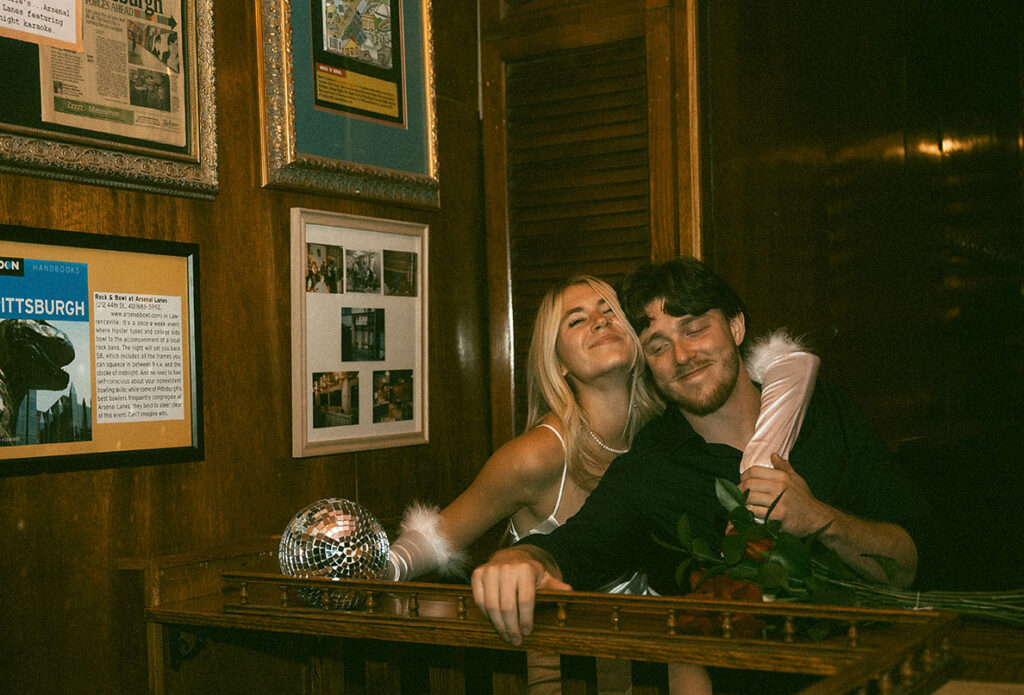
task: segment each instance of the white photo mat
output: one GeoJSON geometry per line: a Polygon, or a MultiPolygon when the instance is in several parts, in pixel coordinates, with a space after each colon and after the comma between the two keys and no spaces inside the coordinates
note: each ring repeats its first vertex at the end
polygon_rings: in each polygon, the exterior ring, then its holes
{"type": "Polygon", "coordinates": [[[291,280],[293,455],[299,457],[420,444],[428,442],[427,381],[427,253],[428,225],[297,208],[291,210],[291,280]]]}

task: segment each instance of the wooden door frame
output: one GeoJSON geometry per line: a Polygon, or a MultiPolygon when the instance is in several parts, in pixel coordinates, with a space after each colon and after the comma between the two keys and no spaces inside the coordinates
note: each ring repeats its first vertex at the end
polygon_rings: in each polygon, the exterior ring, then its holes
{"type": "Polygon", "coordinates": [[[507,64],[531,56],[643,37],[646,46],[651,260],[663,261],[681,254],[702,256],[698,99],[697,0],[647,0],[628,3],[593,0],[573,3],[539,0],[507,8],[502,0],[481,2],[481,72],[491,391],[492,446],[496,448],[514,436],[515,389],[514,374],[512,279],[508,207],[505,78],[507,64]]]}

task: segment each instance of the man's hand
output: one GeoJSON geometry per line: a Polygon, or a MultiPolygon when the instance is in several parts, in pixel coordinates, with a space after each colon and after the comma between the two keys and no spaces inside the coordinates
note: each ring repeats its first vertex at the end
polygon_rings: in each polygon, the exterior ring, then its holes
{"type": "Polygon", "coordinates": [[[797,474],[789,463],[777,454],[772,454],[771,459],[774,469],[763,466],[753,466],[741,475],[739,487],[740,491],[748,491],[747,506],[757,517],[763,519],[768,509],[778,497],[778,502],[771,513],[771,518],[780,521],[783,530],[800,538],[810,535],[833,519],[835,510],[816,499],[803,478],[797,474]]]}
{"type": "Polygon", "coordinates": [[[861,519],[830,506],[814,497],[803,478],[796,473],[789,462],[774,453],[771,458],[774,468],[752,466],[740,476],[740,489],[749,491],[747,505],[757,517],[764,518],[768,507],[782,494],[770,517],[779,521],[783,530],[801,539],[832,523],[819,539],[825,546],[835,551],[844,562],[856,571],[877,581],[887,582],[899,587],[907,587],[915,577],[918,559],[916,545],[905,529],[895,524],[861,519]],[[879,555],[891,558],[897,562],[899,569],[895,577],[888,578],[882,568],[870,555],[879,555]]]}
{"type": "Polygon", "coordinates": [[[549,556],[538,548],[531,546],[519,546],[500,550],[491,557],[490,561],[473,571],[472,584],[474,600],[481,610],[487,614],[499,635],[507,641],[516,646],[521,644],[523,636],[528,636],[532,630],[536,590],[571,590],[570,586],[560,580],[560,573],[549,556]]]}

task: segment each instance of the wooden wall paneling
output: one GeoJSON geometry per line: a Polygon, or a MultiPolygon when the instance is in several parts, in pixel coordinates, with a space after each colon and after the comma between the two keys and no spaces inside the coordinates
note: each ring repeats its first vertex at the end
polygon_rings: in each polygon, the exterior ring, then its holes
{"type": "MultiPolygon", "coordinates": [[[[897,3],[884,8],[872,7],[862,17],[848,8],[827,31],[829,38],[824,64],[836,81],[846,83],[847,89],[822,89],[820,94],[808,93],[809,101],[824,111],[842,114],[826,127],[826,114],[807,128],[824,143],[824,213],[819,220],[829,239],[824,246],[832,279],[823,295],[823,314],[836,330],[822,343],[832,372],[867,409],[884,414],[879,423],[887,435],[914,430],[909,402],[922,397],[921,362],[912,353],[926,351],[925,360],[933,359],[942,347],[918,333],[925,318],[921,301],[933,291],[931,243],[941,232],[941,215],[924,210],[925,201],[940,202],[942,165],[929,151],[941,129],[942,115],[932,108],[934,92],[914,94],[918,66],[930,72],[940,66],[938,59],[948,48],[936,46],[906,50],[913,34],[928,34],[927,25],[945,25],[950,18],[922,17],[907,25],[909,4],[897,3]],[[863,355],[885,345],[886,358],[868,370],[863,369],[863,355]],[[846,38],[844,24],[857,26],[861,39],[846,38]]],[[[817,188],[810,188],[808,198],[817,198],[817,188]]]]}
{"type": "Polygon", "coordinates": [[[1015,2],[992,2],[983,10],[949,1],[937,8],[913,2],[841,4],[828,14],[815,2],[787,2],[750,8],[742,3],[708,2],[708,100],[714,159],[709,188],[715,196],[711,221],[716,265],[751,303],[756,330],[782,325],[809,336],[823,355],[823,373],[845,387],[866,409],[890,444],[916,437],[958,437],[1007,425],[1022,412],[1022,380],[1004,377],[1022,372],[1020,287],[1022,283],[1021,106],[1021,7],[1015,2]]]}
{"type": "Polygon", "coordinates": [[[430,333],[428,337],[428,372],[430,395],[430,447],[459,454],[447,456],[442,460],[423,455],[423,447],[407,447],[391,452],[359,455],[358,481],[360,497],[377,490],[387,494],[374,495],[374,511],[383,519],[397,519],[411,499],[443,505],[456,497],[490,454],[490,440],[465,435],[461,427],[452,425],[472,413],[486,419],[489,415],[487,346],[487,281],[483,239],[482,188],[480,162],[480,120],[475,90],[465,92],[467,101],[438,99],[438,115],[449,126],[439,134],[439,165],[451,190],[461,192],[445,201],[439,214],[422,219],[430,224],[430,333]],[[421,490],[425,479],[435,488],[427,498],[421,490]],[[407,473],[398,480],[394,474],[396,464],[407,473]],[[467,244],[466,233],[472,230],[473,242],[467,244]],[[451,372],[457,371],[461,378],[451,379],[451,372]]]}
{"type": "Polygon", "coordinates": [[[682,254],[700,257],[702,251],[700,230],[699,139],[696,126],[699,100],[697,96],[696,0],[690,0],[677,9],[670,0],[648,0],[646,14],[647,93],[648,97],[650,196],[650,230],[651,258],[659,262],[682,254]]]}
{"type": "Polygon", "coordinates": [[[759,4],[723,1],[706,4],[707,112],[711,134],[707,189],[714,193],[708,217],[715,268],[735,285],[751,309],[755,334],[780,325],[807,336],[822,358],[821,377],[841,386],[862,408],[937,509],[946,555],[938,568],[922,567],[922,580],[963,589],[1018,587],[1022,580],[1020,545],[1003,542],[1024,532],[1024,517],[1004,513],[1013,506],[1005,462],[1017,460],[1024,407],[1024,275],[1022,119],[1022,10],[1019,2],[997,1],[980,8],[956,3],[881,2],[838,3],[827,13],[814,1],[759,4]],[[994,557],[1001,558],[990,571],[976,572],[994,557]]]}
{"type": "Polygon", "coordinates": [[[680,209],[677,255],[689,255],[704,258],[704,235],[703,216],[705,193],[701,185],[703,164],[701,147],[700,78],[701,65],[699,46],[699,16],[700,0],[686,0],[685,5],[673,14],[675,93],[679,96],[676,108],[676,151],[677,182],[679,188],[678,201],[680,209]]]}
{"type": "Polygon", "coordinates": [[[426,662],[429,666],[429,693],[452,693],[452,695],[468,695],[466,680],[465,655],[463,650],[436,648],[428,652],[429,656],[426,662]]]}
{"type": "MultiPolygon", "coordinates": [[[[505,97],[506,92],[505,67],[499,42],[481,41],[481,65],[484,177],[484,203],[486,226],[491,392],[491,429],[494,446],[500,445],[514,436],[514,395],[512,373],[514,366],[510,253],[508,229],[506,114],[505,97]]],[[[492,3],[481,3],[482,8],[492,3]]]]}
{"type": "Polygon", "coordinates": [[[280,633],[272,635],[241,631],[185,627],[181,629],[166,628],[167,647],[165,657],[169,666],[165,669],[162,691],[151,691],[152,695],[189,695],[197,692],[206,695],[230,695],[234,693],[273,693],[277,695],[320,695],[308,686],[310,665],[318,656],[318,637],[280,633]]]}
{"type": "Polygon", "coordinates": [[[485,256],[478,62],[476,52],[466,48],[477,44],[477,4],[471,0],[432,0],[438,124],[438,157],[442,188],[441,209],[435,214],[416,216],[396,211],[395,217],[430,223],[429,331],[430,445],[359,458],[359,495],[373,502],[375,511],[384,519],[397,518],[412,499],[445,505],[467,486],[491,451],[489,431],[489,373],[487,357],[487,284],[485,256]],[[486,437],[476,426],[485,422],[486,437]]]}
{"type": "MultiPolygon", "coordinates": [[[[152,624],[146,624],[146,664],[167,664],[168,656],[167,634],[163,626],[152,624]]],[[[148,673],[146,681],[146,687],[150,695],[163,695],[166,691],[166,681],[163,668],[148,668],[148,673]]]]}
{"type": "MultiPolygon", "coordinates": [[[[122,516],[139,507],[121,506],[114,494],[127,472],[106,470],[84,470],[0,478],[0,519],[6,530],[0,543],[0,582],[5,588],[4,631],[11,637],[0,664],[0,690],[13,692],[32,691],[61,693],[70,684],[113,681],[121,654],[110,559],[121,546],[122,516]],[[66,654],[66,666],[58,670],[43,656],[66,654]]],[[[28,226],[117,235],[140,234],[155,238],[181,240],[175,225],[193,225],[198,202],[84,185],[56,184],[45,179],[0,175],[0,199],[6,222],[28,226]]]]}
{"type": "Polygon", "coordinates": [[[536,26],[531,23],[511,22],[501,27],[503,34],[501,41],[503,55],[506,61],[516,61],[529,56],[590,47],[624,41],[644,35],[644,15],[640,12],[631,11],[632,7],[626,6],[621,13],[612,17],[603,17],[590,11],[562,16],[559,21],[552,21],[536,26]]]}
{"type": "Polygon", "coordinates": [[[677,231],[681,218],[675,165],[676,113],[675,67],[671,10],[668,0],[649,0],[646,15],[646,76],[647,82],[649,197],[651,256],[658,259],[674,257],[678,253],[677,231]]]}

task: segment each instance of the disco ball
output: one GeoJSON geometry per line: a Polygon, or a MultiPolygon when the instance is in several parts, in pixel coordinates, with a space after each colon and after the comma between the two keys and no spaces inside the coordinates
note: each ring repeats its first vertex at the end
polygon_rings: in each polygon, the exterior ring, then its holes
{"type": "MultiPolygon", "coordinates": [[[[377,519],[359,504],[343,498],[328,498],[313,503],[296,514],[283,532],[279,548],[279,564],[283,574],[296,577],[331,578],[379,579],[384,577],[388,561],[389,543],[386,534],[377,519]]],[[[342,609],[355,608],[362,602],[363,596],[358,592],[330,591],[329,607],[342,609]]],[[[318,589],[300,589],[298,593],[302,599],[314,605],[323,605],[323,592],[318,589]]]]}

